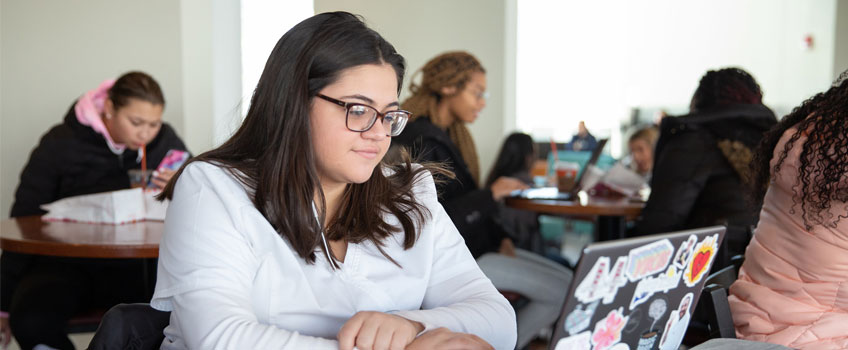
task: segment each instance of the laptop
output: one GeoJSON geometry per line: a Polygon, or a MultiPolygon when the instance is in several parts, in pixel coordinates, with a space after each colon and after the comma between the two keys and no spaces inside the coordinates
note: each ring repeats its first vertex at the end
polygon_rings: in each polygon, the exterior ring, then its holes
{"type": "Polygon", "coordinates": [[[676,350],[681,343],[704,284],[725,234],[724,226],[712,227],[592,244],[584,248],[569,289],[567,297],[551,339],[549,350],[590,349],[630,350],[643,349],[676,350]]]}
{"type": "Polygon", "coordinates": [[[547,199],[562,200],[566,201],[574,199],[582,188],[582,184],[590,165],[593,166],[597,163],[608,139],[601,139],[593,150],[589,159],[580,172],[575,182],[575,184],[569,192],[560,192],[555,188],[534,188],[523,190],[516,194],[516,196],[529,199],[547,199]]]}

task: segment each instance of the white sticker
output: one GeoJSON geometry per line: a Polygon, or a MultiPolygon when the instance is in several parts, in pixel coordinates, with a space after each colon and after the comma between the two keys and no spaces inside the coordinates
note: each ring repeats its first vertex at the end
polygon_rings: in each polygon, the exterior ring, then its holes
{"type": "Polygon", "coordinates": [[[708,272],[717,252],[717,248],[718,234],[707,237],[696,245],[693,253],[683,275],[683,280],[687,286],[692,287],[696,285],[708,272]]]}
{"type": "Polygon", "coordinates": [[[629,309],[632,310],[637,306],[648,301],[654,293],[661,292],[665,293],[669,290],[676,288],[680,282],[680,272],[673,266],[669,266],[665,274],[644,278],[637,285],[630,303],[629,309]]]}
{"type": "Polygon", "coordinates": [[[659,350],[677,350],[682,341],[690,320],[690,307],[693,300],[693,294],[690,292],[683,297],[677,310],[674,310],[669,317],[659,345],[659,350]]]}
{"type": "Polygon", "coordinates": [[[587,305],[578,305],[576,309],[569,313],[565,320],[564,325],[565,330],[570,334],[573,335],[584,330],[589,327],[591,319],[595,312],[600,301],[596,301],[587,305]]]}
{"type": "Polygon", "coordinates": [[[610,348],[608,349],[613,350],[630,350],[630,347],[625,343],[618,343],[616,344],[610,348]]]}
{"type": "Polygon", "coordinates": [[[568,337],[560,339],[556,345],[555,350],[587,350],[591,349],[590,339],[591,337],[591,331],[587,331],[582,333],[568,337]]]}
{"type": "Polygon", "coordinates": [[[682,242],[673,260],[674,265],[680,270],[684,270],[687,263],[692,254],[697,238],[695,235],[690,235],[686,241],[682,242]]]}
{"type": "Polygon", "coordinates": [[[635,282],[647,276],[664,271],[668,265],[674,252],[674,247],[668,239],[664,239],[630,250],[628,258],[628,266],[626,270],[627,277],[631,282],[635,282]]]}
{"type": "Polygon", "coordinates": [[[619,288],[623,286],[627,283],[627,279],[624,275],[624,271],[626,266],[627,257],[622,256],[617,258],[615,265],[610,269],[610,257],[599,257],[588,274],[575,290],[575,295],[580,302],[585,303],[589,303],[603,298],[603,304],[608,304],[613,301],[619,288]]]}

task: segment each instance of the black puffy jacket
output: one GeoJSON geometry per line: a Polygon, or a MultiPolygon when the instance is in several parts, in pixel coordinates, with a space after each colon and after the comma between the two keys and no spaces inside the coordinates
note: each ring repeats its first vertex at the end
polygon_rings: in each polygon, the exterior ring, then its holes
{"type": "MultiPolygon", "coordinates": [[[[62,123],[51,128],[41,139],[37,147],[33,150],[21,175],[10,217],[45,214],[39,206],[67,197],[125,189],[130,187],[127,170],[140,168],[137,151],[127,149],[120,155],[116,155],[110,150],[104,137],[88,126],[79,123],[72,104],[62,123]]],[[[170,126],[163,123],[159,133],[145,148],[148,153],[146,158],[148,169],[155,169],[170,149],[186,150],[185,145],[170,126]]]]}
{"type": "Polygon", "coordinates": [[[651,185],[652,192],[636,226],[636,235],[643,235],[715,225],[726,225],[739,228],[746,228],[757,223],[759,209],[751,206],[746,196],[749,191],[740,174],[749,171],[751,155],[765,132],[777,123],[774,113],[764,105],[733,105],[688,115],[663,119],[656,149],[651,185]]]}
{"type": "Polygon", "coordinates": [[[481,189],[474,180],[459,150],[445,131],[434,125],[428,117],[418,117],[407,125],[401,135],[392,138],[392,147],[405,146],[416,161],[442,163],[455,173],[456,179],[440,179],[445,181],[437,184],[439,200],[462,236],[472,255],[476,258],[485,253],[497,251],[503,238],[507,236],[505,232],[493,219],[498,212],[498,207],[491,191],[487,189],[481,189]]]}

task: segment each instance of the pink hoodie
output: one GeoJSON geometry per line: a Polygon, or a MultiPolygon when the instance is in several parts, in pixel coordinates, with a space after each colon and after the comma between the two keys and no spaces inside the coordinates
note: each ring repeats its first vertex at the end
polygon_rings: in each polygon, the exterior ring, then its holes
{"type": "Polygon", "coordinates": [[[115,143],[108,131],[101,117],[103,114],[105,100],[108,98],[108,91],[115,83],[115,79],[108,79],[101,83],[98,87],[83,94],[78,100],[75,106],[75,113],[79,122],[82,124],[90,127],[105,138],[111,151],[116,154],[121,154],[126,149],[126,145],[115,143]]]}

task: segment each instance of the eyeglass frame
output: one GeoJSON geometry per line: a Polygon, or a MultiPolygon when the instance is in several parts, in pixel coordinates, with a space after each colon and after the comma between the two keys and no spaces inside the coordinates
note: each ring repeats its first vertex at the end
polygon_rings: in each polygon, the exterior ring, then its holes
{"type": "Polygon", "coordinates": [[[377,119],[384,120],[386,115],[390,113],[397,113],[399,112],[406,115],[406,120],[404,120],[402,126],[395,136],[391,134],[391,127],[386,136],[390,137],[399,136],[405,127],[412,115],[411,112],[404,110],[394,110],[383,113],[374,107],[366,104],[353,102],[347,102],[336,99],[319,93],[315,96],[327,101],[343,107],[345,110],[345,125],[348,130],[355,132],[366,132],[372,128],[376,123],[377,119]],[[350,108],[354,106],[361,106],[369,108],[374,111],[376,116],[370,121],[367,127],[362,130],[355,130],[349,126],[349,116],[350,108]]]}

